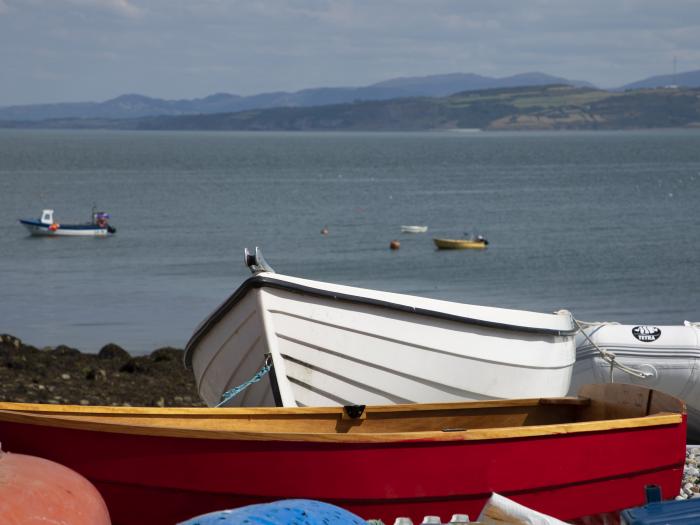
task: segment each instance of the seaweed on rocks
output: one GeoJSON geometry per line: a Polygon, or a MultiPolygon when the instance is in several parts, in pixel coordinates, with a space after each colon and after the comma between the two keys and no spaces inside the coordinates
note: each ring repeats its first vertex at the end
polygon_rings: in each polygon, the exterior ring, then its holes
{"type": "Polygon", "coordinates": [[[18,338],[11,335],[0,335],[0,401],[38,403],[128,406],[205,406],[198,395],[192,372],[183,366],[183,350],[168,347],[157,349],[149,355],[133,356],[116,344],[107,344],[97,354],[83,353],[77,349],[62,345],[40,349],[24,343],[18,338]]]}

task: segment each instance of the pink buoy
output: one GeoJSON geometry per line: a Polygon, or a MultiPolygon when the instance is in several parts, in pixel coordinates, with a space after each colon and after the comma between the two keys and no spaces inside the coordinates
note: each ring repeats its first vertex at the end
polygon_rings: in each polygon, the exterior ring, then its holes
{"type": "Polygon", "coordinates": [[[4,525],[45,525],[49,523],[65,525],[111,525],[109,513],[105,503],[97,489],[86,479],[76,472],[57,463],[38,457],[0,451],[0,522],[4,525]]]}

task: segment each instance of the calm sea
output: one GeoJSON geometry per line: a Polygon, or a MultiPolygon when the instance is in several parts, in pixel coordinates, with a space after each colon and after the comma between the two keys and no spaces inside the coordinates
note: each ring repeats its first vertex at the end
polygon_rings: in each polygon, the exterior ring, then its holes
{"type": "Polygon", "coordinates": [[[640,324],[676,324],[700,318],[700,131],[553,133],[263,133],[23,131],[3,130],[0,136],[0,333],[11,333],[36,346],[66,344],[92,353],[112,341],[135,353],[146,353],[166,344],[182,348],[198,323],[250,274],[242,261],[244,247],[259,246],[278,273],[469,303],[548,312],[566,307],[582,320],[606,320],[640,324]],[[42,208],[54,208],[57,222],[87,221],[93,204],[111,213],[117,235],[110,238],[31,238],[16,219],[39,216],[42,208]],[[485,252],[434,250],[432,236],[461,237],[466,231],[484,234],[492,243],[485,252]],[[428,234],[400,234],[400,225],[428,225],[428,234]],[[393,238],[402,242],[398,252],[388,249],[393,238]],[[325,225],[330,234],[319,235],[325,225]]]}

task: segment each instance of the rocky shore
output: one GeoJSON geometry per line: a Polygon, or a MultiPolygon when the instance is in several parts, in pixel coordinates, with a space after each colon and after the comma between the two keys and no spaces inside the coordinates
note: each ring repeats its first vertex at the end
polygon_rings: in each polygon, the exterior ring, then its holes
{"type": "Polygon", "coordinates": [[[184,368],[183,361],[183,350],[168,347],[155,350],[148,356],[132,356],[124,349],[115,344],[107,344],[96,354],[87,354],[63,345],[55,347],[38,348],[25,344],[15,336],[0,334],[0,401],[64,404],[138,406],[205,406],[197,393],[192,371],[184,368]]]}

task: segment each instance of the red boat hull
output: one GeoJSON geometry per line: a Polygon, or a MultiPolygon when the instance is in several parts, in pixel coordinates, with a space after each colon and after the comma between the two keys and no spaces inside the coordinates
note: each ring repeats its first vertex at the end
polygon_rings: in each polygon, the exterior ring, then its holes
{"type": "Polygon", "coordinates": [[[79,472],[99,489],[107,504],[114,524],[171,524],[210,511],[287,498],[309,498],[336,504],[367,519],[375,518],[391,524],[396,516],[408,516],[419,523],[424,515],[440,515],[444,519],[455,513],[467,513],[474,520],[493,491],[536,510],[566,520],[616,511],[644,503],[644,485],[652,483],[660,485],[665,499],[678,494],[685,458],[685,414],[680,424],[523,438],[465,441],[406,441],[391,443],[362,443],[258,441],[152,436],[64,428],[0,421],[0,439],[6,449],[51,459],[79,472]]]}

